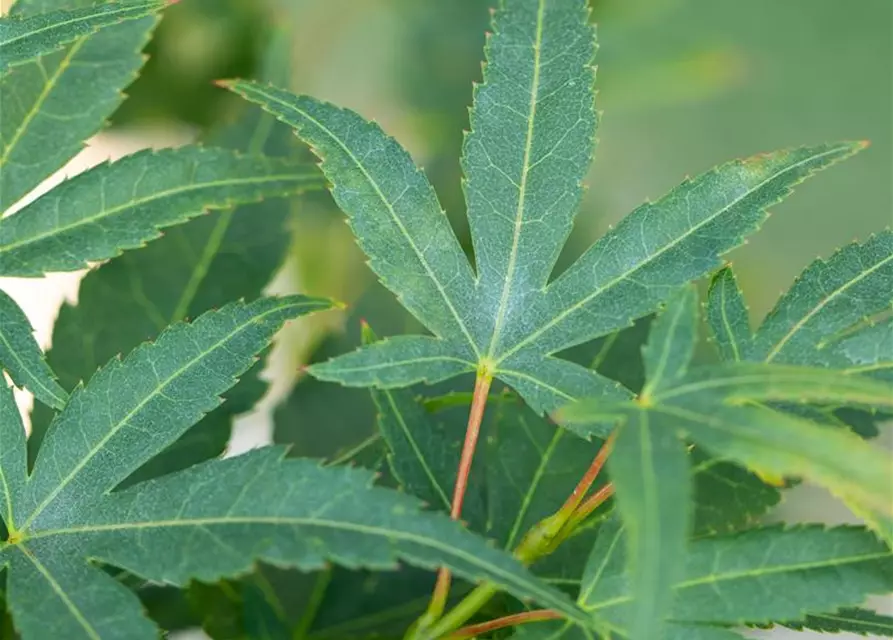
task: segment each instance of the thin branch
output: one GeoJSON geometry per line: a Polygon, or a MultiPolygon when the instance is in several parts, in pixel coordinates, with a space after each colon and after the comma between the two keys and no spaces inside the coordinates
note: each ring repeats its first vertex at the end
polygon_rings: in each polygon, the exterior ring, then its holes
{"type": "MultiPolygon", "coordinates": [[[[478,373],[475,384],[465,439],[460,459],[451,505],[451,518],[456,521],[460,518],[466,492],[474,455],[480,433],[480,429],[492,380],[491,375],[478,373]]],[[[448,597],[451,581],[451,575],[448,569],[442,567],[439,571],[431,602],[424,618],[427,622],[437,620],[443,613],[448,597]]]]}
{"type": "Polygon", "coordinates": [[[449,636],[449,640],[455,640],[474,637],[487,632],[533,622],[561,619],[561,615],[557,612],[552,610],[536,610],[516,614],[461,628],[449,636]]]}

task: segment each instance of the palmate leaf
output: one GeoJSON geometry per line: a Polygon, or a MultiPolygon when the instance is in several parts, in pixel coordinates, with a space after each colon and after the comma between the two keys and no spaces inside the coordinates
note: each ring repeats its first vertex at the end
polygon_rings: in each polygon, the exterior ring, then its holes
{"type": "Polygon", "coordinates": [[[143,0],[132,2],[114,2],[102,3],[82,8],[62,10],[19,17],[0,18],[0,72],[4,72],[7,68],[36,58],[59,49],[65,45],[105,27],[129,20],[141,18],[159,10],[165,5],[165,0],[143,0]]]}
{"type": "Polygon", "coordinates": [[[674,298],[655,323],[644,354],[647,374],[645,386],[635,401],[625,402],[597,399],[579,402],[561,411],[560,420],[582,425],[608,419],[622,419],[609,467],[617,492],[619,510],[625,524],[628,566],[617,573],[629,582],[630,604],[612,622],[628,630],[631,638],[661,638],[664,620],[699,620],[676,617],[671,587],[682,569],[688,528],[689,480],[685,437],[712,454],[766,474],[810,479],[838,494],[890,539],[893,533],[886,525],[893,514],[893,473],[886,456],[855,435],[826,424],[818,424],[793,415],[771,410],[757,403],[817,403],[861,407],[893,407],[893,387],[856,376],[842,376],[838,372],[787,365],[747,363],[689,367],[697,335],[697,297],[691,285],[674,298]]]}
{"type": "MultiPolygon", "coordinates": [[[[65,388],[72,388],[116,354],[125,353],[174,322],[193,317],[238,298],[257,299],[281,265],[291,239],[284,226],[290,210],[288,201],[272,199],[227,210],[212,216],[204,216],[166,231],[164,236],[138,251],[131,251],[89,272],[80,283],[77,305],[63,304],[56,322],[48,361],[65,388]]],[[[251,410],[268,386],[257,377],[265,364],[263,359],[241,378],[240,383],[226,394],[226,402],[199,422],[165,452],[154,458],[128,482],[182,468],[221,453],[229,440],[234,415],[251,410]]],[[[223,147],[246,150],[251,154],[264,153],[269,157],[286,157],[295,149],[286,127],[261,110],[249,106],[238,120],[211,135],[211,141],[223,147]]],[[[53,414],[46,409],[34,411],[28,449],[33,462],[53,414]]],[[[282,55],[282,38],[272,49],[267,72],[271,78],[282,77],[288,56],[282,55]]],[[[313,188],[311,179],[302,188],[313,188]]]]}
{"type": "Polygon", "coordinates": [[[56,409],[61,408],[67,399],[67,394],[60,386],[54,373],[45,361],[43,353],[33,336],[33,330],[27,318],[16,302],[0,289],[0,370],[6,370],[16,385],[32,392],[38,400],[56,409]]]}
{"type": "MultiPolygon", "coordinates": [[[[667,389],[649,398],[648,411],[657,419],[666,420],[708,451],[770,476],[804,478],[825,487],[843,499],[865,517],[870,513],[884,519],[893,515],[893,471],[885,454],[850,432],[749,403],[764,401],[795,402],[822,402],[838,405],[868,405],[883,409],[893,406],[893,388],[880,382],[841,375],[834,371],[775,365],[737,365],[696,367],[673,388],[667,389]]],[[[589,424],[601,415],[633,414],[642,410],[642,405],[583,401],[562,411],[562,420],[589,424]]],[[[893,538],[893,531],[883,530],[884,537],[893,538]]]]}
{"type": "Polygon", "coordinates": [[[166,330],[155,343],[138,348],[122,362],[114,360],[76,392],[50,428],[31,477],[26,477],[23,433],[20,422],[3,420],[3,442],[19,433],[18,442],[4,448],[3,472],[10,513],[3,516],[11,535],[0,548],[0,562],[8,568],[8,600],[22,637],[154,637],[158,631],[140,612],[138,600],[118,582],[87,564],[86,557],[125,569],[148,580],[182,585],[191,578],[209,580],[244,571],[258,559],[310,569],[321,567],[328,558],[349,566],[392,567],[397,557],[431,568],[445,563],[459,575],[472,579],[492,579],[517,596],[537,599],[583,624],[587,619],[557,592],[534,579],[507,555],[493,549],[443,516],[419,515],[416,501],[387,490],[370,488],[371,473],[344,468],[321,468],[313,461],[283,459],[284,449],[267,448],[230,460],[210,462],[120,491],[109,492],[130,472],[158,452],[220,401],[216,396],[235,383],[234,377],[245,371],[285,319],[330,306],[326,301],[294,296],[234,304],[166,330]]]}
{"type": "Polygon", "coordinates": [[[123,361],[113,360],[73,395],[51,426],[30,478],[26,474],[23,432],[19,420],[3,420],[4,451],[3,470],[9,513],[3,516],[10,536],[0,547],[0,563],[8,569],[8,601],[23,638],[60,637],[146,638],[158,635],[153,623],[142,616],[138,599],[120,583],[88,563],[87,558],[118,567],[147,580],[182,585],[192,578],[210,580],[246,570],[258,559],[310,569],[320,568],[328,558],[348,566],[391,567],[399,557],[431,569],[443,563],[468,580],[492,580],[518,597],[534,598],[585,625],[586,619],[562,594],[532,577],[508,555],[496,550],[443,516],[417,514],[418,503],[397,493],[369,487],[373,475],[347,468],[323,468],[308,460],[284,460],[284,449],[268,448],[237,458],[206,463],[119,491],[111,491],[130,473],[162,450],[221,401],[217,397],[233,385],[286,319],[331,306],[327,301],[296,296],[233,304],[204,314],[191,324],[176,324],[161,334],[155,343],[140,346],[123,361]]]}
{"type": "MultiPolygon", "coordinates": [[[[8,599],[25,637],[40,637],[40,610],[28,608],[21,599],[35,598],[39,606],[68,607],[67,593],[53,591],[53,585],[60,586],[40,554],[21,550],[20,542],[96,507],[123,478],[157,453],[220,401],[217,395],[233,385],[236,378],[253,364],[254,354],[264,349],[280,325],[289,318],[330,306],[327,301],[295,296],[278,299],[264,299],[251,304],[236,303],[204,315],[191,325],[179,324],[170,328],[153,344],[140,347],[124,361],[113,360],[95,375],[87,386],[78,388],[52,426],[32,475],[28,478],[23,429],[16,412],[2,422],[4,449],[2,469],[7,510],[3,520],[9,535],[0,552],[0,562],[7,564],[17,554],[24,553],[32,568],[10,570],[8,599]]],[[[96,596],[90,624],[100,624],[109,611],[118,612],[116,604],[127,590],[112,580],[107,588],[101,586],[95,594],[82,582],[84,597],[96,596]]],[[[85,633],[76,609],[57,620],[67,631],[62,637],[83,637],[85,633]],[[75,627],[65,628],[66,621],[75,627]]],[[[88,568],[81,553],[67,569],[66,579],[88,580],[95,570],[88,568]]]]}
{"type": "Polygon", "coordinates": [[[308,460],[283,460],[283,450],[267,448],[228,460],[211,462],[107,496],[97,507],[71,516],[57,526],[39,530],[20,543],[3,550],[11,566],[9,594],[14,614],[27,639],[47,632],[46,621],[51,620],[59,637],[90,637],[76,620],[77,613],[101,637],[154,637],[136,615],[137,600],[117,593],[116,619],[105,621],[89,617],[102,597],[112,597],[113,583],[75,557],[85,553],[155,581],[182,584],[194,577],[206,580],[245,571],[256,558],[307,569],[320,568],[328,558],[348,566],[393,567],[397,557],[430,568],[445,562],[461,576],[496,580],[518,595],[537,598],[581,621],[581,616],[563,597],[537,582],[508,557],[442,516],[417,514],[417,503],[395,492],[369,487],[371,473],[344,468],[321,469],[308,460]],[[68,602],[47,596],[40,611],[32,608],[49,589],[40,579],[55,578],[58,591],[68,596],[68,602]],[[38,559],[48,575],[43,576],[28,565],[38,559]]]}
{"type": "Polygon", "coordinates": [[[596,121],[593,104],[594,39],[583,0],[515,0],[496,12],[483,84],[477,89],[464,155],[469,219],[474,237],[477,273],[472,272],[425,176],[413,164],[407,153],[378,127],[355,113],[272,87],[238,80],[224,84],[291,125],[322,159],[322,169],[332,183],[335,200],[346,213],[373,270],[434,336],[400,336],[310,368],[316,377],[355,386],[404,386],[421,381],[436,382],[470,370],[498,378],[511,386],[539,413],[557,408],[573,398],[597,395],[626,396],[615,383],[551,354],[627,326],[635,319],[651,312],[679,286],[718,267],[718,256],[741,243],[765,219],[764,209],[787,195],[793,185],[861,148],[862,144],[844,143],[791,150],[726,164],[680,186],[660,201],[639,207],[551,284],[546,284],[570,228],[590,158],[596,121]]]}
{"type": "Polygon", "coordinates": [[[322,177],[315,170],[290,160],[241,155],[227,150],[187,146],[177,149],[139,152],[113,163],[101,165],[70,179],[0,223],[0,276],[39,276],[46,272],[76,270],[86,266],[86,262],[114,257],[126,249],[139,247],[160,235],[160,228],[182,223],[208,209],[228,208],[238,203],[258,201],[263,197],[288,195],[321,186],[322,177]]]}
{"type": "MultiPolygon", "coordinates": [[[[122,90],[134,80],[145,59],[141,52],[160,16],[152,14],[146,17],[108,26],[96,32],[79,38],[63,49],[9,69],[0,78],[0,104],[4,105],[0,124],[0,210],[5,210],[72,158],[88,138],[95,134],[124,98],[122,90]]],[[[94,3],[89,0],[16,0],[10,11],[10,15],[19,16],[54,10],[88,7],[94,3]]]]}
{"type": "MultiPolygon", "coordinates": [[[[691,542],[684,572],[674,587],[675,596],[671,616],[677,623],[722,624],[762,623],[787,620],[804,620],[806,615],[837,611],[841,607],[860,605],[868,595],[890,592],[893,587],[893,553],[870,532],[861,527],[845,526],[827,529],[820,526],[808,525],[788,528],[773,526],[735,534],[698,539],[691,542]]],[[[627,577],[624,572],[625,532],[617,520],[606,525],[591,555],[581,587],[579,602],[583,608],[606,620],[626,636],[626,620],[632,606],[627,577]]]]}

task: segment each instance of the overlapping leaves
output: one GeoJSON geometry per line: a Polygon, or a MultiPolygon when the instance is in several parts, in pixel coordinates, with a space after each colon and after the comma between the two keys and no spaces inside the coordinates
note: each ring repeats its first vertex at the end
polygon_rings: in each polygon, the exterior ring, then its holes
{"type": "MultiPolygon", "coordinates": [[[[89,272],[81,282],[77,305],[64,304],[54,325],[53,346],[46,358],[65,388],[72,388],[115,354],[127,352],[149,337],[154,337],[169,324],[196,316],[238,298],[255,299],[260,295],[282,263],[291,239],[284,226],[290,213],[288,201],[268,198],[262,202],[242,205],[211,216],[203,216],[167,231],[164,236],[139,251],[130,251],[89,272]]],[[[143,478],[181,468],[221,453],[229,438],[233,416],[250,410],[265,392],[267,385],[257,377],[266,360],[257,363],[226,396],[227,401],[188,432],[166,452],[150,461],[141,472],[143,478]]],[[[296,189],[322,187],[318,176],[309,175],[289,160],[293,150],[287,129],[259,110],[246,105],[245,112],[236,121],[213,133],[209,141],[224,148],[243,149],[253,155],[262,152],[284,167],[298,167],[293,176],[296,189]]],[[[32,416],[32,430],[28,445],[32,461],[53,416],[49,410],[38,406],[32,416]]],[[[286,77],[287,61],[283,37],[272,44],[265,74],[272,79],[286,77]]],[[[208,164],[207,172],[224,170],[225,163],[213,163],[214,153],[228,162],[247,162],[230,151],[201,151],[195,156],[208,164]]],[[[208,186],[201,196],[205,206],[226,204],[219,189],[208,186]]],[[[161,208],[175,204],[170,198],[156,205],[161,208]]]]}
{"type": "Polygon", "coordinates": [[[163,0],[144,0],[135,2],[116,2],[102,3],[78,9],[71,9],[7,18],[0,21],[0,73],[9,67],[29,61],[56,50],[71,42],[109,26],[144,17],[158,10],[165,4],[163,0]]]}
{"type": "MultiPolygon", "coordinates": [[[[861,604],[868,595],[893,591],[893,553],[870,532],[861,527],[844,526],[827,529],[816,524],[789,527],[773,526],[726,535],[698,539],[691,543],[678,578],[672,585],[671,623],[662,638],[701,637],[697,635],[680,636],[678,628],[702,629],[705,638],[724,638],[724,625],[763,624],[774,622],[801,628],[829,628],[839,609],[861,604]]],[[[590,556],[581,585],[578,600],[580,606],[602,619],[620,637],[638,637],[630,633],[633,616],[630,582],[626,569],[626,530],[616,517],[604,526],[590,556]]],[[[571,625],[557,624],[550,630],[530,637],[576,637],[571,625]],[[560,635],[562,627],[569,635],[560,635]]],[[[839,630],[846,630],[848,613],[843,612],[839,630]]],[[[861,615],[869,623],[872,615],[862,611],[861,615]]]]}
{"type": "Polygon", "coordinates": [[[654,310],[675,288],[718,267],[718,256],[741,243],[763,221],[765,208],[786,196],[793,185],[860,148],[860,144],[842,143],[790,150],[724,165],[684,183],[657,202],[639,207],[552,283],[548,278],[571,227],[590,160],[596,120],[593,102],[594,37],[583,1],[517,0],[495,14],[483,84],[478,86],[463,158],[469,219],[474,239],[476,274],[463,254],[428,181],[397,142],[353,112],[269,86],[239,81],[227,85],[295,127],[296,133],[315,150],[373,270],[434,336],[399,336],[310,368],[315,376],[353,386],[397,387],[446,379],[468,370],[495,376],[514,388],[537,413],[554,409],[573,398],[597,395],[621,397],[626,393],[609,379],[550,354],[619,329],[654,310]]]}
{"type": "MultiPolygon", "coordinates": [[[[122,361],[113,360],[73,395],[51,426],[30,477],[27,473],[23,429],[17,418],[3,421],[4,520],[10,533],[0,550],[0,559],[9,569],[8,602],[24,638],[41,637],[49,631],[60,637],[155,637],[154,626],[142,616],[135,596],[110,577],[87,564],[86,556],[109,563],[151,580],[183,585],[191,577],[210,579],[246,570],[256,558],[315,569],[328,558],[353,566],[388,567],[399,557],[430,568],[445,563],[465,578],[495,580],[517,595],[536,598],[580,621],[586,621],[560,594],[534,579],[506,555],[492,549],[445,518],[415,514],[417,503],[390,491],[369,488],[370,474],[345,468],[322,469],[313,461],[284,461],[282,449],[268,449],[234,459],[211,462],[121,491],[111,492],[129,474],[167,446],[220,401],[218,395],[233,385],[286,319],[329,306],[326,301],[296,296],[233,304],[205,314],[191,324],[173,325],[152,344],[141,346],[122,361]]],[[[9,391],[4,390],[4,416],[16,416],[9,391]]]]}
{"type": "MultiPolygon", "coordinates": [[[[141,51],[158,21],[159,15],[151,14],[145,17],[113,24],[78,38],[61,50],[11,68],[0,76],[0,102],[4,106],[0,124],[0,210],[6,210],[76,154],[88,138],[95,134],[124,98],[122,90],[134,80],[145,59],[141,51]]],[[[46,12],[71,9],[96,10],[91,0],[17,0],[10,10],[10,15],[20,18],[46,12]]]]}
{"type": "MultiPolygon", "coordinates": [[[[562,411],[562,419],[580,424],[608,418],[619,422],[617,444],[608,466],[617,490],[620,513],[625,524],[628,566],[617,574],[627,581],[636,605],[624,614],[624,624],[633,637],[663,637],[663,619],[681,620],[673,609],[673,585],[683,574],[689,514],[685,488],[690,484],[683,437],[715,455],[776,477],[808,478],[836,493],[873,524],[889,542],[892,533],[882,526],[893,516],[893,470],[886,455],[850,432],[766,408],[768,403],[824,403],[839,406],[893,408],[893,386],[860,376],[847,376],[830,370],[788,365],[737,363],[728,365],[688,367],[696,337],[697,297],[690,287],[675,297],[655,325],[644,357],[651,363],[645,388],[635,401],[623,403],[600,399],[579,402],[562,411]]],[[[798,613],[772,615],[771,621],[798,613]]],[[[846,600],[836,606],[857,604],[846,600]]]]}

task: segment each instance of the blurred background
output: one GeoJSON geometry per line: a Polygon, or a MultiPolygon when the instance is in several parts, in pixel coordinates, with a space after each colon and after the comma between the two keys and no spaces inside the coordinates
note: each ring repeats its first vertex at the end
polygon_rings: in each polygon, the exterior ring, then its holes
{"type": "MultiPolygon", "coordinates": [[[[599,35],[598,106],[603,112],[596,155],[574,235],[559,265],[560,269],[645,198],[657,198],[689,174],[699,173],[722,161],[784,147],[845,139],[870,139],[869,149],[798,188],[796,194],[777,208],[760,233],[730,255],[757,322],[809,261],[893,224],[893,3],[889,0],[591,0],[599,35]]],[[[212,79],[254,75],[274,29],[288,29],[293,36],[291,89],[345,105],[378,122],[408,148],[429,175],[465,247],[469,247],[458,161],[474,81],[480,81],[483,44],[492,0],[183,0],[168,10],[147,52],[151,58],[108,129],[51,182],[107,158],[147,146],[163,146],[191,139],[229,117],[237,105],[233,96],[213,86],[212,79]]],[[[374,282],[340,215],[326,194],[300,201],[292,259],[276,285],[339,298],[354,304],[342,327],[303,325],[277,348],[273,390],[257,412],[240,421],[231,453],[272,440],[292,443],[302,455],[326,456],[363,436],[348,418],[325,429],[309,429],[308,405],[323,411],[328,401],[323,388],[296,390],[285,403],[298,361],[343,351],[358,340],[358,317],[372,317],[380,334],[408,331],[412,323],[374,282]],[[304,418],[272,420],[274,412],[286,417],[298,397],[304,418]]],[[[28,311],[44,347],[48,344],[54,315],[63,296],[76,294],[78,274],[64,274],[40,284],[32,280],[1,283],[28,311]]],[[[809,487],[799,487],[785,502],[777,518],[836,521],[850,516],[809,487]]],[[[359,411],[369,410],[367,397],[357,392],[359,411]]]]}

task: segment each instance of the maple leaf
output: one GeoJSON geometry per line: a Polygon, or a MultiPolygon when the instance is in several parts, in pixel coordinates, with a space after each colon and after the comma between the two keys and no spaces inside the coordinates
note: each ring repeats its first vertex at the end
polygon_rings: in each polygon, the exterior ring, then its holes
{"type": "Polygon", "coordinates": [[[27,471],[24,434],[9,388],[0,389],[3,494],[0,509],[10,536],[0,546],[0,562],[8,571],[7,600],[22,637],[155,638],[158,629],[142,614],[138,599],[113,578],[91,566],[88,558],[117,566],[148,580],[183,585],[191,578],[207,580],[246,571],[257,559],[316,569],[329,557],[349,566],[390,567],[398,557],[429,568],[444,563],[466,578],[497,580],[518,596],[540,599],[584,625],[587,619],[561,593],[534,579],[519,564],[442,516],[418,514],[418,503],[395,492],[370,487],[371,474],[346,468],[321,468],[312,460],[284,460],[284,449],[273,447],[223,461],[212,461],[119,491],[114,490],[129,474],[160,452],[221,401],[217,396],[233,385],[286,319],[330,307],[330,302],[297,295],[229,305],[167,329],[154,343],[142,345],[123,360],[114,359],[77,390],[50,427],[30,476],[27,471]]]}
{"type": "Polygon", "coordinates": [[[595,43],[584,1],[517,0],[495,14],[483,84],[477,87],[462,162],[476,267],[472,271],[427,179],[397,142],[355,113],[270,86],[232,80],[223,84],[287,122],[317,152],[337,203],[346,214],[372,269],[434,336],[397,336],[311,367],[313,376],[354,386],[401,387],[421,381],[436,382],[470,371],[499,379],[514,388],[536,412],[550,411],[574,398],[598,395],[621,397],[626,393],[614,382],[551,354],[609,333],[656,309],[677,287],[720,266],[718,256],[740,244],[765,218],[765,208],[781,200],[798,181],[862,148],[860,143],[830,144],[784,151],[729,163],[684,183],[656,202],[639,207],[554,281],[548,279],[569,232],[582,192],[582,180],[589,167],[596,124],[593,87],[595,43]]]}
{"type": "MultiPolygon", "coordinates": [[[[680,620],[672,610],[672,585],[682,573],[691,521],[689,492],[691,481],[685,438],[721,459],[731,460],[769,476],[803,478],[816,482],[839,496],[891,541],[893,533],[886,525],[893,517],[893,472],[885,454],[850,432],[768,408],[772,403],[823,404],[869,408],[893,408],[893,386],[861,376],[846,376],[832,370],[780,364],[738,362],[722,365],[690,366],[697,336],[697,294],[690,284],[672,299],[654,325],[644,352],[647,372],[645,387],[635,400],[619,402],[601,398],[580,401],[561,410],[560,419],[585,425],[607,417],[619,423],[615,446],[608,465],[626,531],[628,577],[636,605],[626,621],[632,638],[663,637],[667,619],[680,620]]],[[[724,321],[723,327],[736,326],[724,321]]]]}
{"type": "MultiPolygon", "coordinates": [[[[80,282],[77,304],[64,303],[54,326],[52,344],[46,360],[65,388],[72,388],[116,354],[125,353],[172,324],[241,298],[252,300],[260,296],[284,260],[291,238],[285,227],[291,210],[287,201],[270,197],[276,195],[271,181],[264,202],[247,203],[167,229],[164,235],[139,251],[129,251],[88,272],[80,282]]],[[[258,375],[267,362],[263,357],[226,396],[226,402],[199,422],[170,447],[128,479],[128,483],[183,468],[222,453],[230,437],[233,416],[251,410],[268,388],[258,375]]],[[[282,196],[322,186],[322,176],[304,171],[290,160],[297,148],[287,129],[259,109],[247,104],[239,118],[207,136],[205,141],[225,149],[244,149],[252,158],[261,153],[293,174],[291,179],[282,181],[282,196]]],[[[226,165],[232,161],[244,184],[251,175],[250,168],[258,162],[219,149],[192,153],[211,170],[226,173],[226,165]]],[[[282,34],[271,44],[264,74],[271,79],[281,79],[288,74],[287,39],[282,34]]],[[[32,428],[27,444],[32,463],[54,414],[46,407],[37,407],[31,416],[32,428]]],[[[227,207],[223,186],[198,188],[198,180],[192,180],[193,196],[206,207],[227,207]]],[[[167,209],[177,202],[168,198],[158,202],[158,209],[167,209]]],[[[184,157],[167,155],[167,161],[184,157]]],[[[141,215],[149,213],[143,204],[141,215]]]]}

